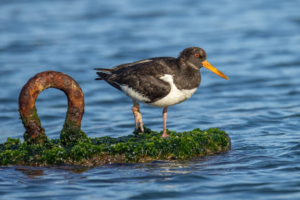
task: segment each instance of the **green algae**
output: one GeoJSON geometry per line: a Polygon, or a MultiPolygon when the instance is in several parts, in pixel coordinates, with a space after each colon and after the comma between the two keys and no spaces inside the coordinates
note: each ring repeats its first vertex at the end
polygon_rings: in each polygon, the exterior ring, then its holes
{"type": "Polygon", "coordinates": [[[80,128],[76,123],[66,118],[63,128],[61,131],[60,135],[60,139],[63,145],[74,145],[80,143],[86,142],[89,143],[89,139],[85,133],[80,128]]]}
{"type": "Polygon", "coordinates": [[[24,134],[23,135],[24,140],[29,144],[38,144],[42,143],[43,144],[49,142],[49,140],[45,133],[45,129],[42,127],[41,122],[37,113],[37,110],[35,106],[28,112],[30,113],[30,117],[26,117],[24,114],[20,114],[20,118],[24,127],[26,130],[24,134]],[[34,122],[36,122],[36,124],[40,129],[38,136],[34,137],[31,137],[28,131],[28,126],[31,121],[34,122]]]}
{"type": "Polygon", "coordinates": [[[207,130],[196,129],[186,132],[167,131],[170,137],[166,138],[162,138],[160,133],[151,130],[145,127],[145,133],[141,134],[134,132],[136,134],[114,138],[108,136],[97,138],[87,138],[83,136],[83,139],[75,142],[75,140],[68,143],[60,139],[52,139],[40,144],[33,144],[25,142],[21,143],[20,139],[14,139],[8,138],[4,144],[0,144],[0,165],[20,165],[41,166],[67,164],[89,166],[94,166],[112,163],[127,163],[148,162],[159,159],[168,160],[174,160],[178,159],[182,160],[226,151],[230,149],[230,138],[225,132],[216,128],[211,128],[207,130]]]}
{"type": "MultiPolygon", "coordinates": [[[[30,110],[31,115],[29,119],[23,115],[19,116],[22,121],[23,125],[26,130],[23,136],[24,140],[28,144],[46,144],[50,142],[48,138],[45,133],[45,129],[42,127],[41,122],[37,113],[37,110],[35,106],[34,108],[30,110]],[[34,121],[41,129],[36,137],[31,137],[29,133],[28,132],[27,127],[30,121],[34,121]]],[[[77,123],[70,120],[66,117],[66,119],[62,131],[61,129],[60,137],[62,144],[67,145],[74,145],[81,142],[89,142],[89,138],[87,137],[86,133],[81,130],[77,123]]]]}

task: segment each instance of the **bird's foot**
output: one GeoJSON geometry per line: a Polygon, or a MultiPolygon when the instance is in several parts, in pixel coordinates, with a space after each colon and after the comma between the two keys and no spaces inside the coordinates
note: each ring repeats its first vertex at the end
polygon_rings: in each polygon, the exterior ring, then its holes
{"type": "Polygon", "coordinates": [[[140,127],[141,132],[144,133],[144,129],[143,124],[144,126],[142,119],[142,114],[141,114],[139,109],[139,105],[136,105],[132,107],[132,111],[134,115],[135,121],[135,126],[137,131],[140,127]]]}
{"type": "Polygon", "coordinates": [[[160,136],[164,138],[167,137],[171,136],[166,133],[168,132],[163,132],[162,136],[160,136]]]}

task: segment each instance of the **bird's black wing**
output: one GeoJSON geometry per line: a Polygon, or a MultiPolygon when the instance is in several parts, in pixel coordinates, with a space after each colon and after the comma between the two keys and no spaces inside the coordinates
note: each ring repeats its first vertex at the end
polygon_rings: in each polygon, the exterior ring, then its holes
{"type": "Polygon", "coordinates": [[[105,71],[96,73],[103,79],[116,88],[122,91],[122,86],[127,86],[131,88],[135,91],[141,94],[150,99],[148,103],[156,101],[162,98],[167,95],[170,91],[171,87],[168,83],[160,79],[163,75],[172,73],[169,67],[170,62],[174,62],[177,58],[169,57],[154,57],[156,58],[151,58],[134,62],[135,63],[128,63],[116,66],[108,71],[102,70],[98,68],[98,70],[105,71]]]}
{"type": "Polygon", "coordinates": [[[117,70],[126,68],[138,65],[145,63],[150,63],[158,60],[165,59],[175,59],[172,57],[152,57],[154,58],[150,58],[141,60],[131,63],[126,63],[119,65],[115,66],[112,68],[94,68],[94,70],[102,71],[110,73],[117,70]]]}
{"type": "Polygon", "coordinates": [[[168,66],[166,62],[170,61],[175,60],[175,58],[169,57],[159,57],[157,58],[152,58],[136,62],[132,65],[125,68],[121,68],[113,73],[115,76],[114,81],[120,85],[125,85],[131,88],[141,94],[150,99],[149,103],[154,102],[166,96],[170,92],[171,88],[170,84],[159,78],[166,74],[170,74],[171,70],[168,66]]]}

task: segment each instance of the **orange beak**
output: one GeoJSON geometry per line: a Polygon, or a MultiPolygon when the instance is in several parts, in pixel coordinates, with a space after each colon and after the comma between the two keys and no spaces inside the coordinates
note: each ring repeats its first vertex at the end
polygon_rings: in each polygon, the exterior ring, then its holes
{"type": "Polygon", "coordinates": [[[229,80],[227,76],[225,75],[220,71],[214,67],[206,60],[202,62],[203,66],[208,69],[215,73],[216,74],[227,80],[229,80]]]}

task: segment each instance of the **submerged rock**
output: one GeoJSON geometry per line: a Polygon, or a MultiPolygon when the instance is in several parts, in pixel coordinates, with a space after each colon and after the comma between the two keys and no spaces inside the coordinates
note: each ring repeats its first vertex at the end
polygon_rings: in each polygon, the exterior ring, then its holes
{"type": "Polygon", "coordinates": [[[166,138],[162,138],[160,133],[151,130],[147,128],[144,134],[139,134],[131,135],[114,138],[108,136],[97,138],[89,138],[78,143],[73,143],[67,144],[59,139],[52,139],[40,144],[32,144],[25,142],[21,143],[20,139],[14,139],[8,138],[4,144],[0,144],[0,165],[19,165],[42,166],[68,164],[75,165],[90,166],[94,166],[113,163],[136,163],[149,162],[155,160],[182,160],[228,151],[231,147],[230,139],[227,133],[216,128],[211,128],[207,130],[196,129],[186,132],[180,132],[168,131],[170,137],[166,138]]]}

